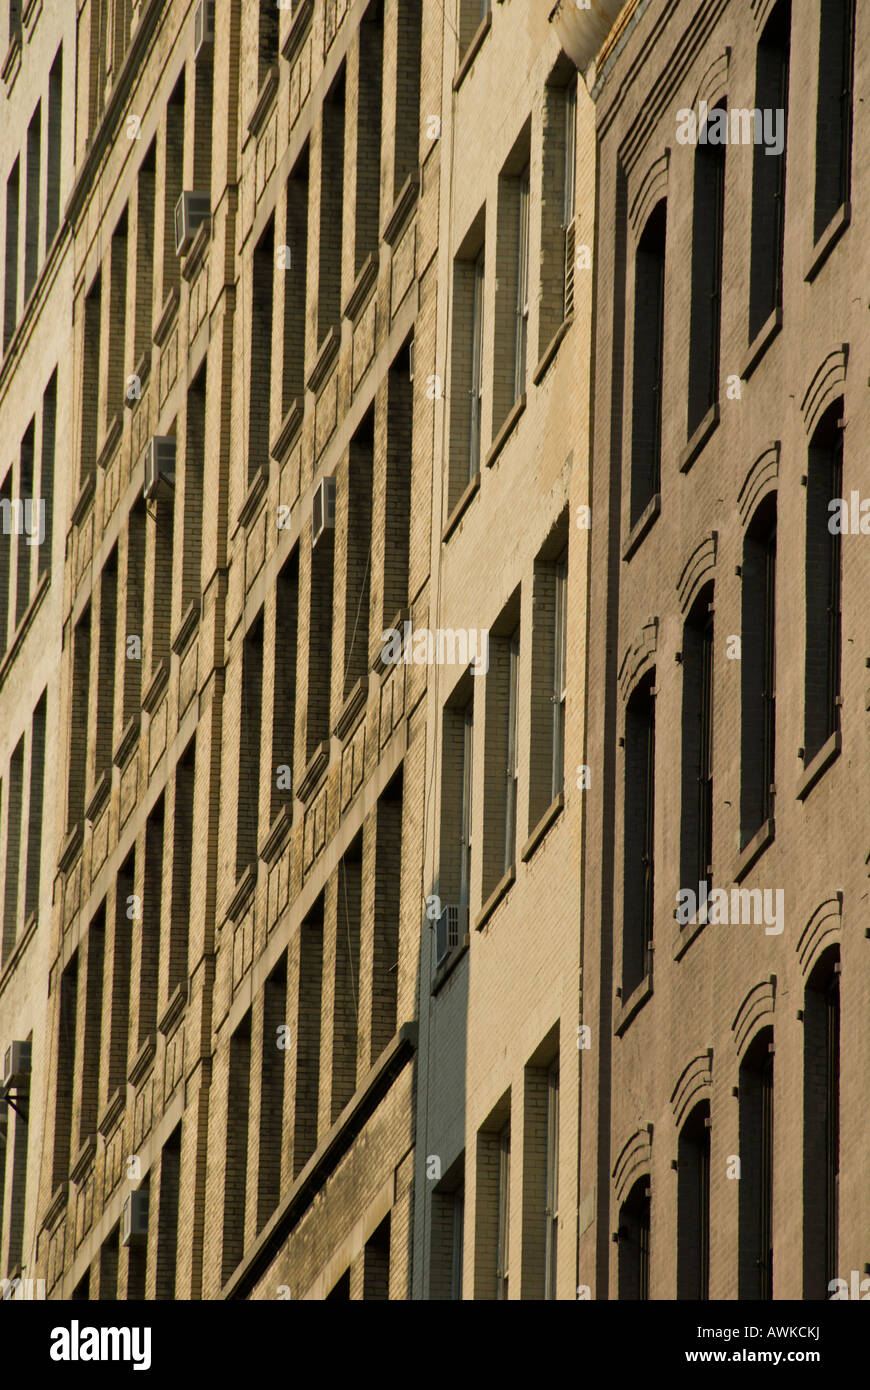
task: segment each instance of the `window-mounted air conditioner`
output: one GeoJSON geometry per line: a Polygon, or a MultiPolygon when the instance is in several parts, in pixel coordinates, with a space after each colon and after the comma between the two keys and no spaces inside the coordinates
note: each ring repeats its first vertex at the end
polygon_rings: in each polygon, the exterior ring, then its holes
{"type": "Polygon", "coordinates": [[[202,50],[213,45],[214,39],[215,17],[215,0],[199,0],[194,14],[194,60],[198,59],[202,50]]]}
{"type": "Polygon", "coordinates": [[[457,947],[467,931],[467,907],[455,904],[445,906],[435,923],[435,961],[436,967],[457,947]]]}
{"type": "Polygon", "coordinates": [[[316,546],[319,541],[325,534],[333,532],[335,523],[335,480],[331,477],[325,477],[321,481],[314,494],[312,502],[312,547],[316,546]]]}
{"type": "Polygon", "coordinates": [[[124,1201],[121,1222],[121,1246],[143,1245],[147,1240],[148,1222],[149,1194],[147,1190],[138,1190],[130,1193],[124,1201]]]}
{"type": "Polygon", "coordinates": [[[184,255],[189,249],[200,226],[210,215],[210,193],[198,191],[183,191],[175,207],[175,249],[178,256],[184,255]]]}
{"type": "Polygon", "coordinates": [[[4,1093],[16,1088],[20,1089],[28,1084],[31,1072],[31,1063],[32,1047],[30,1042],[20,1041],[14,1041],[5,1048],[3,1059],[2,1089],[4,1093]]]}
{"type": "Polygon", "coordinates": [[[153,436],[148,442],[144,455],[143,495],[147,501],[156,495],[159,484],[162,479],[174,484],[176,449],[176,439],[172,436],[165,437],[153,436]]]}

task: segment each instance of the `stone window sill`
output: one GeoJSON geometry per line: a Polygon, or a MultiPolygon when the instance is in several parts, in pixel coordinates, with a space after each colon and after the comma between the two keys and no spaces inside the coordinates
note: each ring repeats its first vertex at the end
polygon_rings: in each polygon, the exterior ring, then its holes
{"type": "Polygon", "coordinates": [[[825,743],[806,766],[798,784],[796,799],[804,801],[827,769],[838,757],[842,748],[842,735],[838,729],[827,739],[825,743]]]}
{"type": "Polygon", "coordinates": [[[644,1004],[652,996],[653,987],[652,964],[645,976],[619,1008],[614,1026],[614,1036],[621,1036],[644,1004]]]}
{"type": "Polygon", "coordinates": [[[520,856],[522,862],[527,862],[531,857],[552,825],[561,813],[564,807],[564,791],[560,791],[539,820],[523,847],[520,856]]]}
{"type": "Polygon", "coordinates": [[[683,452],[679,465],[679,471],[684,474],[688,472],[717,427],[720,419],[720,411],[719,402],[715,401],[710,407],[690,438],[683,452]]]}
{"type": "Polygon", "coordinates": [[[452,511],[442,532],[442,543],[446,542],[458,525],[462,517],[480,488],[480,475],[478,471],[468,483],[452,511]]]}
{"type": "Polygon", "coordinates": [[[747,381],[762,359],[770,345],[778,335],[782,327],[783,321],[782,307],[777,307],[770,315],[756,335],[748,350],[747,357],[741,375],[741,380],[747,381]]]}
{"type": "Polygon", "coordinates": [[[771,815],[764,823],[739,854],[733,877],[736,883],[741,882],[748,872],[775,837],[775,821],[771,815]]]}
{"type": "Polygon", "coordinates": [[[501,427],[488,452],[485,462],[486,467],[493,466],[516,426],[526,407],[527,394],[523,393],[514,404],[501,427]]]}
{"type": "Polygon", "coordinates": [[[651,499],[649,503],[630,531],[622,552],[622,561],[628,561],[637,549],[661,512],[661,495],[658,491],[651,499]]]}
{"type": "Polygon", "coordinates": [[[475,930],[481,930],[515,881],[516,877],[516,867],[513,863],[507,870],[483,906],[474,923],[475,930]]]}
{"type": "Polygon", "coordinates": [[[851,218],[851,203],[847,201],[841,205],[816,243],[812,252],[810,262],[805,278],[805,282],[812,282],[815,278],[835,246],[850,224],[851,218]]]}
{"type": "Polygon", "coordinates": [[[467,49],[461,60],[459,68],[453,82],[453,90],[457,91],[464,80],[492,26],[492,13],[490,10],[481,22],[467,49]]]}

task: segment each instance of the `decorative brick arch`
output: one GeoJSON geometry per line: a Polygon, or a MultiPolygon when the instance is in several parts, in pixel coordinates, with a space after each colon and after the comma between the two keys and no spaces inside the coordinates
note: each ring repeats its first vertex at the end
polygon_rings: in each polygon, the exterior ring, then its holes
{"type": "Polygon", "coordinates": [[[805,393],[800,407],[808,437],[812,436],[819,420],[826,410],[838,396],[842,395],[847,373],[849,344],[843,344],[826,356],[819,365],[812,377],[805,393]]]}
{"type": "Polygon", "coordinates": [[[757,1032],[763,1020],[772,1018],[775,1008],[776,986],[776,975],[772,974],[760,981],[749,990],[740,1005],[731,1024],[731,1028],[738,1057],[742,1057],[748,1044],[757,1032]]]}
{"type": "Polygon", "coordinates": [[[677,594],[681,612],[684,616],[689,612],[700,589],[715,576],[718,540],[718,532],[713,531],[698,543],[684,564],[676,585],[677,594]]]}
{"type": "Polygon", "coordinates": [[[637,681],[646,668],[652,664],[657,649],[658,617],[651,617],[646,622],[640,632],[627,647],[620,666],[618,678],[623,701],[627,702],[630,694],[637,681]]]}
{"type": "Polygon", "coordinates": [[[745,528],[753,515],[758,505],[766,494],[778,488],[778,481],[780,457],[780,441],[776,440],[770,443],[762,454],[758,456],[749,469],[740,488],[737,500],[741,520],[745,528]]]}
{"type": "Polygon", "coordinates": [[[634,1132],[624,1145],[617,1158],[612,1171],[614,1190],[618,1206],[622,1205],[637,1179],[650,1171],[651,1163],[651,1150],[653,1135],[653,1123],[634,1132]]]}
{"type": "Polygon", "coordinates": [[[654,160],[640,179],[628,210],[629,221],[636,243],[639,241],[651,212],[662,199],[667,197],[669,168],[671,149],[667,146],[663,153],[654,160]]]}
{"type": "Polygon", "coordinates": [[[730,46],[726,46],[722,52],[711,62],[701,78],[691,106],[696,110],[700,101],[706,102],[709,109],[715,107],[723,98],[727,97],[729,67],[731,50],[730,46]]]}
{"type": "Polygon", "coordinates": [[[842,924],[842,912],[843,894],[839,890],[835,895],[819,904],[814,910],[803,929],[795,947],[804,980],[808,979],[818,959],[828,947],[840,941],[842,924]]]}
{"type": "Polygon", "coordinates": [[[679,1130],[688,1114],[700,1100],[709,1099],[712,1087],[712,1073],[713,1051],[712,1047],[691,1060],[683,1070],[670,1096],[670,1103],[673,1111],[675,1127],[679,1130]]]}

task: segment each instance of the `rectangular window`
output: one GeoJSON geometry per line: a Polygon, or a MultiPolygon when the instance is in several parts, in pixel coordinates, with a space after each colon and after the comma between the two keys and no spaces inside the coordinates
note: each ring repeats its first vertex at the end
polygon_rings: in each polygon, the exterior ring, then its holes
{"type": "Polygon", "coordinates": [[[775,755],[775,629],[777,528],[775,494],[768,497],[758,509],[746,533],[742,571],[741,712],[741,848],[746,846],[773,814],[775,755]]]}
{"type": "Polygon", "coordinates": [[[12,518],[14,514],[12,509],[13,469],[11,466],[0,487],[0,515],[3,519],[3,524],[0,528],[0,656],[4,655],[11,634],[9,627],[12,571],[13,527],[12,518]],[[6,519],[7,512],[9,519],[7,524],[6,519]]]}
{"type": "Polygon", "coordinates": [[[384,565],[382,623],[386,628],[395,622],[398,612],[408,605],[411,515],[411,487],[414,440],[413,417],[413,381],[410,358],[412,341],[405,343],[390,366],[388,380],[386,459],[386,488],[387,504],[384,511],[384,540],[382,551],[390,560],[384,565]]]}
{"type": "Polygon", "coordinates": [[[519,686],[519,631],[510,639],[508,657],[508,682],[507,737],[505,781],[505,837],[503,869],[506,873],[514,863],[516,851],[517,794],[518,786],[518,708],[519,686]]]}
{"type": "Polygon", "coordinates": [[[80,422],[81,436],[79,485],[95,473],[96,467],[99,411],[101,304],[101,277],[99,273],[85,299],[82,347],[82,393],[80,422]]]}
{"type": "Polygon", "coordinates": [[[547,1134],[545,1236],[545,1299],[554,1300],[556,1296],[559,1195],[559,1065],[557,1060],[550,1068],[547,1075],[547,1134]]]}
{"type": "Polygon", "coordinates": [[[320,259],[318,275],[317,342],[318,349],[331,329],[338,325],[341,312],[342,259],[343,245],[343,201],[346,85],[344,68],[322,106],[322,156],[320,202],[320,259]]]}
{"type": "Polygon", "coordinates": [[[131,983],[133,918],[128,914],[134,905],[131,900],[135,894],[135,852],[127,858],[116,879],[111,971],[111,1006],[109,1020],[107,1095],[110,1099],[117,1088],[126,1086],[128,1062],[130,1023],[130,989],[131,983]]]}
{"type": "MultiPolygon", "coordinates": [[[[369,620],[372,548],[372,504],[374,461],[374,433],[372,412],[368,412],[350,444],[348,463],[348,510],[346,552],[342,699],[347,700],[358,681],[368,672],[369,642],[369,620]]],[[[385,511],[388,520],[391,508],[388,501],[385,511]]],[[[386,553],[393,555],[390,547],[386,553]]]]}
{"type": "Polygon", "coordinates": [[[155,183],[156,155],[153,141],[139,170],[137,182],[136,207],[136,252],[134,359],[134,370],[138,372],[144,359],[150,366],[152,343],[154,251],[155,209],[155,183]]]}
{"type": "Polygon", "coordinates": [[[635,259],[632,402],[630,501],[630,526],[635,525],[660,489],[662,418],[665,269],[667,204],[663,199],[650,214],[639,242],[635,259]]]}
{"type": "Polygon", "coordinates": [[[39,254],[39,227],[41,196],[41,104],[37,104],[36,110],[27,130],[26,157],[27,161],[26,188],[24,267],[24,302],[28,301],[37,279],[39,254]]]}
{"type": "MultiPolygon", "coordinates": [[[[692,242],[690,338],[687,437],[692,437],[719,397],[722,264],[724,222],[725,144],[698,143],[694,163],[694,200],[692,242]]],[[[727,120],[727,110],[723,105],[710,113],[710,119],[727,120]]]]}
{"type": "Polygon", "coordinates": [[[371,987],[372,1013],[370,1035],[370,1064],[374,1063],[393,1039],[397,1024],[397,997],[402,866],[403,778],[401,770],[392,780],[377,802],[375,862],[375,901],[371,987]]]}
{"type": "Polygon", "coordinates": [[[498,1187],[497,1234],[496,1297],[498,1301],[507,1300],[509,1291],[509,1260],[510,1256],[509,1237],[510,1213],[510,1126],[509,1122],[499,1134],[498,1145],[498,1187]]]}
{"type": "Polygon", "coordinates": [[[54,1135],[51,1188],[53,1192],[69,1179],[73,1100],[77,1090],[76,1065],[77,1003],[78,999],[78,957],[76,953],[61,976],[60,988],[57,1064],[54,1112],[54,1135]]]}
{"type": "Polygon", "coordinates": [[[188,952],[191,906],[192,871],[194,860],[194,809],[196,742],[195,736],[177,763],[175,775],[175,796],[173,826],[172,892],[168,968],[168,995],[170,999],[178,985],[182,985],[186,990],[188,983],[188,952]]]}
{"type": "Polygon", "coordinates": [[[803,1024],[804,1046],[803,1073],[803,1299],[829,1299],[833,1280],[843,1275],[839,1268],[840,1066],[840,963],[836,946],[826,951],[813,970],[804,993],[803,1024]]]}
{"type": "Polygon", "coordinates": [[[422,0],[408,0],[396,10],[395,119],[393,123],[394,141],[393,198],[398,196],[410,174],[417,171],[420,161],[419,149],[422,12],[422,0]]]}
{"type": "Polygon", "coordinates": [[[840,208],[850,200],[852,150],[856,0],[821,0],[816,135],[814,235],[817,242],[840,208]]]}
{"type": "Polygon", "coordinates": [[[126,581],[124,587],[126,610],[124,617],[124,629],[121,636],[125,646],[125,653],[122,668],[124,686],[123,701],[123,728],[139,710],[141,696],[144,607],[144,584],[146,537],[146,515],[144,503],[139,498],[128,514],[126,541],[126,581]]]}
{"type": "Polygon", "coordinates": [[[491,11],[491,0],[461,0],[459,11],[460,34],[459,32],[460,58],[465,53],[483,21],[491,11]]]}
{"type": "Polygon", "coordinates": [[[694,604],[684,628],[682,651],[683,685],[681,854],[681,884],[695,893],[702,882],[711,887],[713,808],[712,780],[713,730],[713,586],[706,586],[694,604]]]}
{"type": "Polygon", "coordinates": [[[618,1236],[618,1296],[620,1300],[650,1300],[651,1189],[649,1176],[644,1176],[636,1181],[620,1210],[618,1236]]]}
{"type": "Polygon", "coordinates": [[[263,659],[263,620],[261,611],[243,641],[242,660],[236,870],[237,880],[256,861],[258,845],[262,697],[263,659]]]}
{"type": "Polygon", "coordinates": [[[518,400],[525,392],[529,307],[529,223],[530,177],[528,167],[519,179],[518,198],[518,213],[519,219],[516,281],[517,287],[516,312],[516,335],[514,361],[514,401],[518,400]]]}
{"type": "Polygon", "coordinates": [[[44,796],[46,703],[46,695],[44,691],[34,712],[31,730],[30,747],[30,776],[28,802],[27,845],[26,856],[24,922],[28,922],[33,914],[38,912],[42,858],[42,828],[44,796]]]}
{"type": "Polygon", "coordinates": [[[774,1101],[773,1090],[774,1066],[772,1029],[765,1029],[757,1037],[748,1051],[739,1071],[739,1148],[741,1165],[738,1220],[738,1299],[771,1300],[773,1296],[773,1149],[774,1101]]]}
{"type": "Polygon", "coordinates": [[[103,998],[103,975],[105,951],[105,904],[102,904],[89,925],[87,940],[86,970],[81,1068],[77,1081],[80,1101],[79,1145],[96,1136],[99,1109],[103,998]]]}
{"type": "Polygon", "coordinates": [[[199,608],[201,600],[202,520],[205,469],[207,408],[206,371],[203,367],[187,393],[187,403],[183,476],[183,516],[181,613],[185,612],[192,601],[199,608]]]}
{"type": "Polygon", "coordinates": [[[106,373],[107,422],[111,423],[112,419],[123,411],[126,375],[126,316],[128,253],[128,216],[126,208],[111,238],[110,272],[109,331],[106,373]]]}
{"type": "Polygon", "coordinates": [[[459,896],[460,904],[467,908],[470,899],[472,848],[472,798],[473,776],[473,703],[470,703],[463,712],[461,728],[461,805],[460,828],[459,881],[459,896]]]}
{"type": "Polygon", "coordinates": [[[47,171],[45,251],[47,255],[59,227],[62,141],[63,58],[61,46],[53,63],[49,77],[47,151],[47,171]]]}
{"type": "Polygon", "coordinates": [[[293,799],[299,592],[299,561],[297,548],[278,575],[275,592],[275,639],[273,681],[271,793],[270,824],[274,821],[282,805],[292,807],[293,799]]]}
{"type": "Polygon", "coordinates": [[[39,490],[41,514],[38,520],[41,529],[44,525],[44,535],[38,550],[38,573],[50,572],[53,531],[54,474],[55,468],[57,404],[57,371],[55,369],[43,396],[41,456],[39,490]]]}
{"type": "MultiPolygon", "coordinates": [[[[358,834],[339,864],[334,990],[330,1120],[334,1122],[353,1095],[356,1086],[359,1027],[357,1000],[361,994],[359,969],[362,897],[362,873],[363,853],[362,836],[358,834]]],[[[386,822],[382,819],[380,827],[382,835],[388,832],[386,822]]],[[[383,874],[385,866],[376,864],[376,872],[383,874]]]]}
{"type": "Polygon", "coordinates": [[[623,955],[622,966],[622,1000],[627,1001],[634,990],[647,976],[650,970],[650,954],[653,938],[654,902],[655,736],[654,671],[643,679],[628,701],[625,729],[624,879],[623,955]]]}
{"type": "Polygon", "coordinates": [[[806,559],[805,720],[804,761],[807,766],[840,726],[841,680],[841,596],[842,536],[839,530],[832,532],[830,502],[843,497],[843,402],[841,398],[828,410],[814,433],[810,446],[807,482],[806,559]]]}
{"type": "Polygon", "coordinates": [[[17,936],[24,784],[25,749],[23,736],[12,754],[8,783],[8,807],[3,912],[2,957],[0,968],[5,965],[13,950],[17,936]]]}
{"type": "Polygon", "coordinates": [[[330,738],[331,728],[330,712],[331,704],[333,630],[334,612],[334,532],[326,529],[312,550],[310,576],[310,625],[309,630],[306,741],[306,763],[311,759],[321,744],[330,738]]]}
{"type": "Polygon", "coordinates": [[[462,1299],[464,1239],[464,1185],[453,1194],[450,1214],[452,1230],[451,1289],[451,1299],[457,1301],[462,1299]]]}
{"type": "Polygon", "coordinates": [[[117,548],[113,547],[101,574],[100,585],[100,610],[98,626],[99,652],[97,678],[98,682],[97,697],[94,784],[111,767],[114,739],[114,704],[117,640],[117,548]]]}
{"type": "Polygon", "coordinates": [[[163,232],[162,296],[161,309],[165,306],[172,290],[178,290],[180,283],[180,266],[175,247],[175,208],[183,190],[185,85],[183,72],[167,104],[164,135],[163,232]]]}
{"type": "Polygon", "coordinates": [[[297,1177],[317,1147],[320,1080],[320,1060],[322,1024],[321,1009],[323,966],[323,894],[302,922],[299,934],[299,964],[296,1035],[297,1039],[292,1152],[292,1179],[297,1177]]]}
{"type": "Polygon", "coordinates": [[[284,338],[282,358],[283,383],[282,422],[295,400],[302,398],[305,390],[306,286],[308,251],[309,187],[309,153],[307,143],[288,180],[286,196],[286,224],[285,241],[289,250],[280,283],[283,287],[284,301],[283,312],[284,338]]]}
{"type": "Polygon", "coordinates": [[[34,549],[29,540],[38,540],[38,517],[33,515],[33,505],[35,450],[35,419],[30,422],[21,444],[18,484],[18,495],[16,547],[17,551],[16,570],[15,626],[17,630],[29,606],[31,595],[31,561],[34,549]],[[32,513],[29,526],[33,537],[28,537],[28,512],[32,513]]]}
{"type": "Polygon", "coordinates": [[[226,1125],[226,1158],[224,1187],[221,1274],[222,1282],[226,1280],[243,1257],[246,1207],[251,1057],[251,1014],[249,1010],[229,1041],[229,1062],[226,1125]]]}
{"type": "Polygon", "coordinates": [[[782,113],[783,149],[778,153],[762,140],[755,144],[753,153],[752,228],[750,279],[749,338],[752,343],[774,311],[782,306],[782,289],[785,205],[786,150],[790,52],[791,0],[779,0],[767,21],[758,46],[756,60],[756,108],[763,118],[765,112],[782,113]]]}
{"type": "Polygon", "coordinates": [[[555,620],[553,670],[554,674],[552,699],[553,705],[552,765],[551,801],[562,792],[564,784],[565,721],[567,692],[567,547],[556,567],[554,576],[555,588],[554,616],[555,620]]]}
{"type": "Polygon", "coordinates": [[[470,393],[471,407],[468,478],[469,482],[480,470],[483,387],[484,280],[485,263],[484,250],[480,251],[474,263],[473,270],[471,329],[471,374],[470,393]]]}
{"type": "Polygon", "coordinates": [[[564,232],[564,280],[563,317],[567,318],[574,308],[574,284],[576,249],[575,224],[576,148],[577,84],[576,77],[564,89],[565,122],[563,180],[563,200],[562,217],[564,232]]]}
{"type": "MultiPolygon", "coordinates": [[[[356,184],[354,277],[358,275],[369,255],[377,251],[380,233],[380,185],[381,163],[383,63],[383,9],[375,5],[367,11],[359,27],[360,71],[365,73],[365,80],[358,84],[358,110],[356,144],[356,184]]],[[[414,142],[418,137],[419,123],[416,116],[409,124],[414,142]]],[[[404,11],[399,11],[400,23],[404,11]]],[[[402,99],[397,91],[397,102],[402,99]]],[[[397,150],[397,173],[399,167],[397,150]]]]}
{"type": "Polygon", "coordinates": [[[144,878],[141,909],[141,942],[138,998],[139,1010],[137,1051],[156,1032],[160,971],[160,958],[165,817],[164,812],[164,795],[162,794],[146,823],[144,878]]]}
{"type": "Polygon", "coordinates": [[[254,252],[253,261],[252,288],[251,354],[249,372],[249,388],[250,392],[248,466],[247,476],[250,483],[260,468],[268,470],[270,453],[270,429],[272,385],[272,317],[275,265],[273,221],[270,220],[254,252]]]}
{"type": "Polygon", "coordinates": [[[19,201],[20,191],[19,162],[17,158],[7,181],[6,194],[6,233],[5,256],[3,348],[5,353],[15,331],[17,320],[18,278],[19,201]]]}
{"type": "Polygon", "coordinates": [[[176,1275],[181,1175],[181,1126],[179,1124],[162,1148],[160,1164],[159,1209],[157,1215],[157,1238],[155,1298],[159,1300],[174,1300],[176,1296],[176,1275]]]}
{"type": "Polygon", "coordinates": [[[710,1206],[710,1117],[709,1104],[705,1102],[695,1107],[681,1130],[678,1147],[678,1245],[677,1298],[687,1300],[707,1300],[709,1296],[710,1206]]]}
{"type": "Polygon", "coordinates": [[[287,1019],[287,958],[285,953],[267,979],[264,988],[263,1024],[260,1088],[259,1144],[257,1168],[258,1193],[257,1198],[257,1231],[262,1230],[278,1203],[281,1184],[286,1050],[275,1044],[284,1036],[280,1031],[287,1019]]]}
{"type": "Polygon", "coordinates": [[[72,657],[72,683],[69,744],[67,826],[70,830],[82,819],[85,805],[85,790],[87,767],[88,726],[90,705],[90,674],[91,614],[89,606],[74,630],[72,657]]]}

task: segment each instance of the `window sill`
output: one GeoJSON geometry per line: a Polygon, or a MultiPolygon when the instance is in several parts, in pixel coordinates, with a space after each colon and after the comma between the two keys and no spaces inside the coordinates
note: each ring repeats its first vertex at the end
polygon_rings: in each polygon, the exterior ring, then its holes
{"type": "Polygon", "coordinates": [[[532,380],[535,386],[539,385],[556,355],[557,351],[572,325],[574,316],[573,312],[568,314],[544,351],[534,372],[532,380]]]}
{"type": "Polygon", "coordinates": [[[622,551],[622,558],[624,562],[628,561],[637,549],[647,533],[651,528],[661,511],[661,494],[657,492],[653,497],[637,521],[631,529],[622,551]]]}
{"type": "Polygon", "coordinates": [[[522,862],[526,862],[530,859],[551,826],[556,820],[564,808],[564,791],[560,791],[540,819],[522,848],[520,856],[522,862]]]}
{"type": "Polygon", "coordinates": [[[484,41],[492,26],[492,13],[490,10],[482,21],[470,42],[461,62],[453,83],[453,90],[457,91],[461,85],[484,41]]]}
{"type": "Polygon", "coordinates": [[[842,731],[836,730],[826,741],[820,749],[806,766],[798,784],[796,799],[803,801],[820,779],[829,766],[838,758],[842,748],[842,731]]]}
{"type": "Polygon", "coordinates": [[[653,985],[652,964],[644,978],[635,988],[619,1010],[614,1027],[614,1036],[621,1036],[644,1004],[653,994],[653,985]]]}
{"type": "MultiPolygon", "coordinates": [[[[673,956],[675,962],[680,960],[694,940],[707,924],[706,911],[703,916],[698,915],[696,921],[677,926],[673,956]]],[[[678,909],[674,908],[675,917],[678,909]]]]}
{"type": "Polygon", "coordinates": [[[328,766],[330,757],[330,742],[328,739],[321,742],[315,750],[310,759],[295,794],[302,802],[307,803],[311,798],[328,766]]]}
{"type": "Polygon", "coordinates": [[[524,392],[515,402],[492,444],[486,457],[485,466],[490,468],[495,463],[526,407],[527,396],[524,392]]]}
{"type": "Polygon", "coordinates": [[[452,511],[442,531],[442,544],[448,540],[456,528],[473,499],[478,493],[480,486],[480,474],[478,471],[468,483],[452,511]]]}
{"type": "Polygon", "coordinates": [[[314,7],[313,0],[301,0],[291,18],[290,24],[282,51],[284,57],[291,65],[309,30],[314,7]]]}
{"type": "Polygon", "coordinates": [[[745,363],[740,375],[742,380],[747,381],[782,328],[783,318],[782,307],[777,307],[770,315],[756,335],[750,345],[745,363]]]}
{"type": "Polygon", "coordinates": [[[851,218],[851,203],[847,201],[843,203],[834,215],[813,248],[809,265],[804,282],[812,283],[833,249],[850,224],[851,218]]]}
{"type": "Polygon", "coordinates": [[[717,427],[720,419],[720,411],[719,402],[715,401],[710,407],[690,438],[683,452],[679,465],[679,471],[684,474],[688,472],[717,427]]]}
{"type": "Polygon", "coordinates": [[[735,882],[739,884],[767,847],[775,839],[775,822],[772,816],[767,819],[745,847],[741,851],[738,857],[733,876],[735,882]]]}
{"type": "Polygon", "coordinates": [[[470,937],[467,932],[462,940],[449,954],[436,969],[431,989],[431,995],[436,995],[468,951],[470,943],[470,937]]]}
{"type": "Polygon", "coordinates": [[[474,923],[475,930],[480,931],[492,915],[515,881],[516,877],[516,865],[512,864],[507,870],[498,883],[483,906],[474,923]]]}
{"type": "Polygon", "coordinates": [[[21,650],[22,646],[45,596],[50,586],[51,578],[49,570],[44,570],[38,581],[35,591],[20,621],[7,650],[0,662],[0,690],[5,682],[10,670],[21,650]]]}

